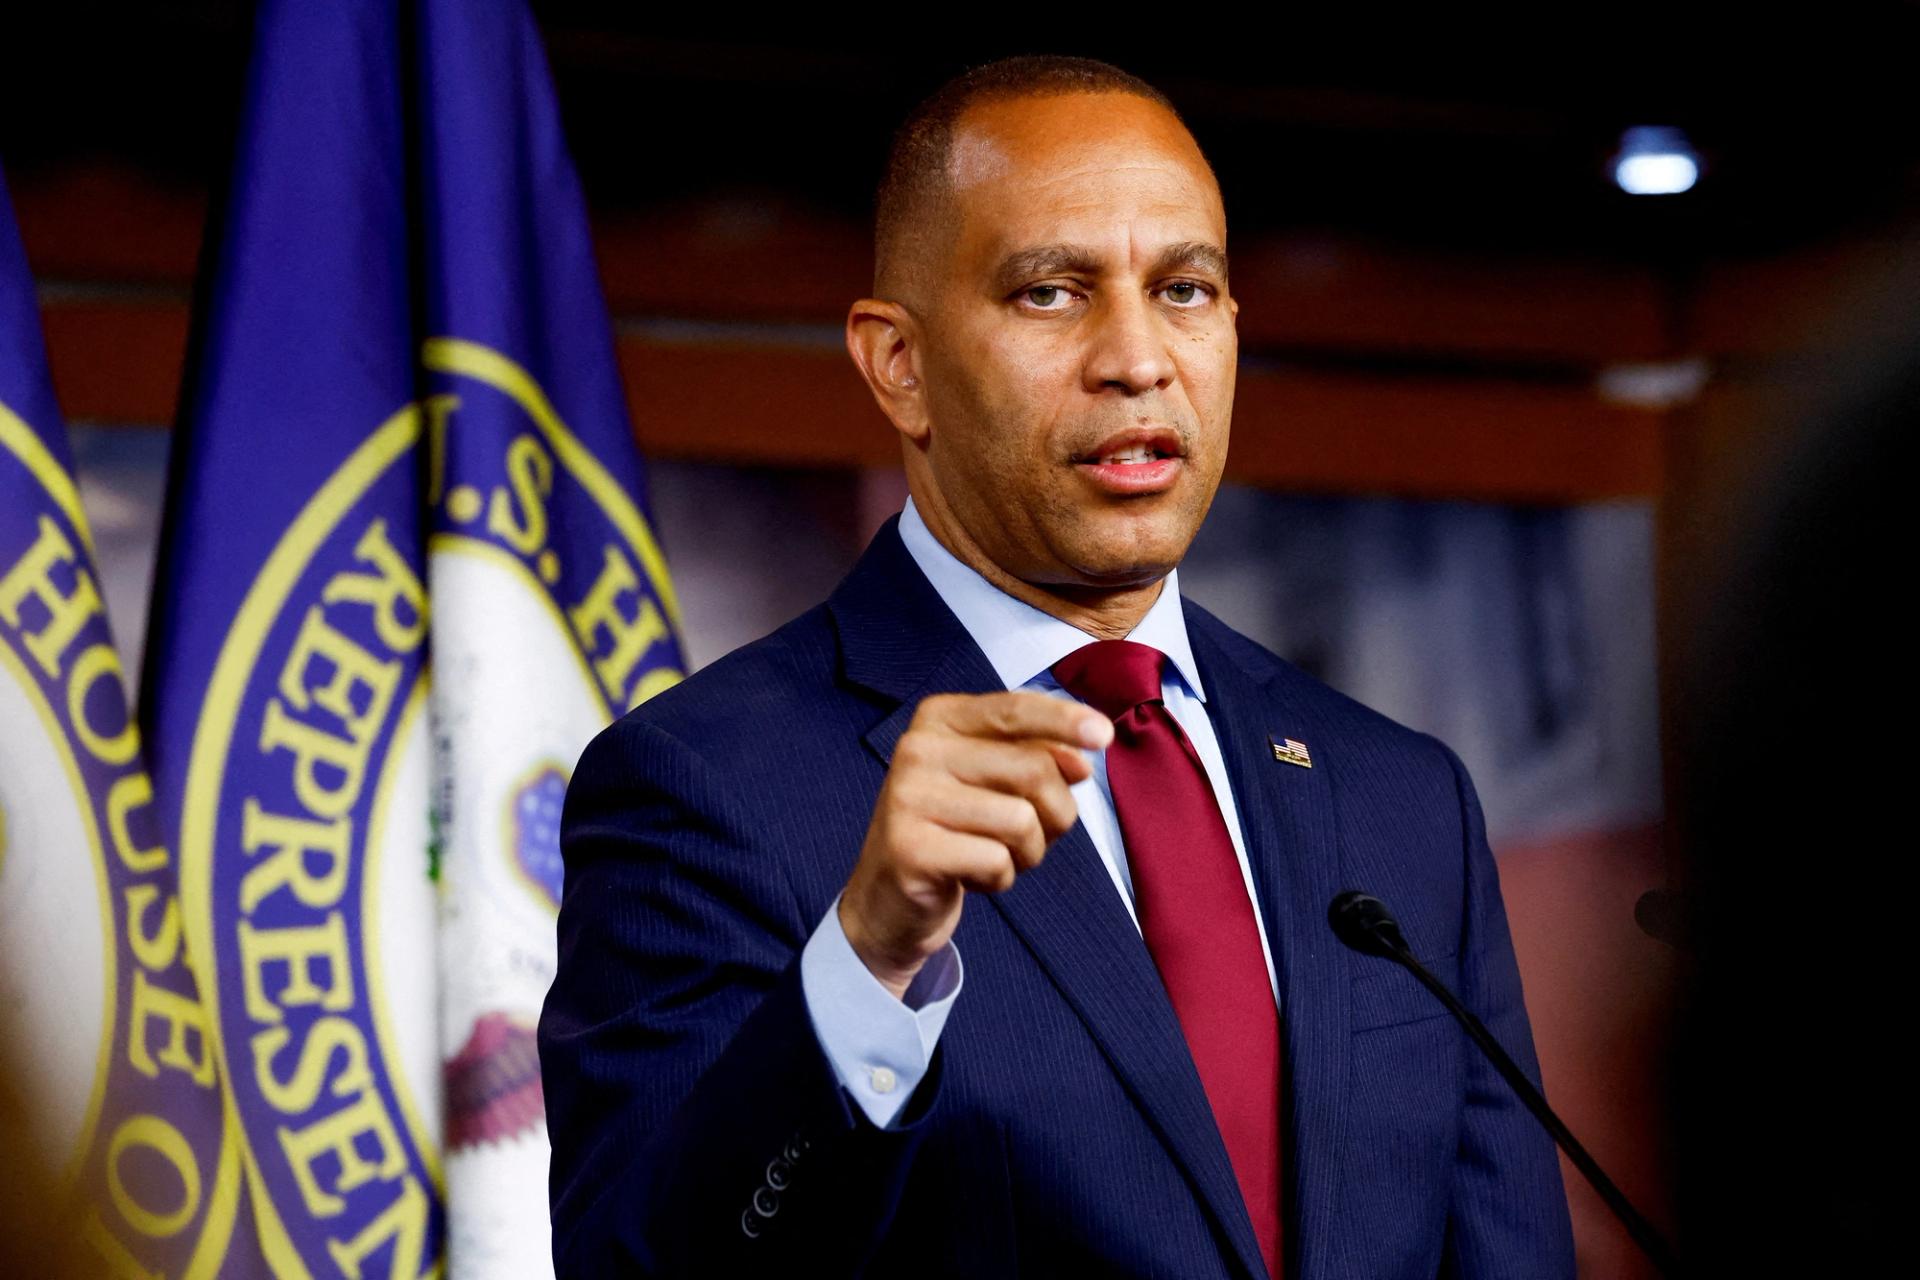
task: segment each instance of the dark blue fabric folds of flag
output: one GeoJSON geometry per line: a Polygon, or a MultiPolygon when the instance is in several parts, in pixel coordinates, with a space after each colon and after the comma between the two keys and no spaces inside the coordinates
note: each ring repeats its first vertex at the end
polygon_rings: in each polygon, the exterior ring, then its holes
{"type": "MultiPolygon", "coordinates": [[[[35,288],[13,218],[4,176],[0,173],[0,404],[6,404],[25,422],[45,424],[39,430],[49,435],[59,416],[46,368],[35,288]]],[[[67,460],[63,434],[57,448],[62,462],[67,460]]]]}
{"type": "Polygon", "coordinates": [[[278,1274],[426,1275],[443,1259],[447,1239],[434,1074],[389,1017],[393,987],[434,966],[433,938],[381,935],[376,861],[427,852],[380,846],[395,813],[428,803],[406,745],[421,729],[431,651],[428,548],[439,531],[489,541],[549,594],[554,618],[567,619],[610,707],[624,708],[679,674],[674,602],[652,533],[583,210],[536,29],[523,4],[437,0],[268,0],[260,6],[229,194],[210,235],[169,492],[143,696],[154,781],[181,858],[183,917],[208,987],[262,1243],[278,1274]]]}

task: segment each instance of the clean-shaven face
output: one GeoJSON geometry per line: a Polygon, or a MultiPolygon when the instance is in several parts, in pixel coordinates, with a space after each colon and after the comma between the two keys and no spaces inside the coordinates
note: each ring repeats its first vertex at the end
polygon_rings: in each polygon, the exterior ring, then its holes
{"type": "Polygon", "coordinates": [[[1228,295],[1224,208],[1212,173],[1184,126],[1159,104],[1132,95],[1101,92],[992,103],[967,111],[956,129],[952,155],[954,242],[929,301],[923,362],[929,431],[927,458],[938,500],[986,556],[1015,578],[1048,586],[1119,587],[1148,584],[1178,565],[1211,504],[1226,458],[1237,355],[1235,304],[1228,295]]]}

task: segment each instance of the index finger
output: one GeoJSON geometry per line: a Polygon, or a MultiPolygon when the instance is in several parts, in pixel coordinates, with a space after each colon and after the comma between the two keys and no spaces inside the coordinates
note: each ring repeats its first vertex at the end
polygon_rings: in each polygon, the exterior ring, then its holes
{"type": "Polygon", "coordinates": [[[1037,692],[1012,691],[973,695],[944,695],[923,701],[920,711],[947,729],[966,735],[1007,739],[1042,739],[1081,748],[1101,749],[1109,745],[1114,735],[1112,720],[1099,712],[1078,702],[1037,692]]]}

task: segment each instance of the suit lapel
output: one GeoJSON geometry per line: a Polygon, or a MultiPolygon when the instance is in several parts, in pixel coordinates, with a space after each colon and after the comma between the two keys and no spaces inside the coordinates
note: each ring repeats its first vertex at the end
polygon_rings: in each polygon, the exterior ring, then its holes
{"type": "Polygon", "coordinates": [[[1266,1273],[1237,1182],[1178,1021],[1150,955],[1083,826],[1078,824],[1052,848],[1044,862],[993,901],[1084,1022],[1134,1099],[1187,1174],[1245,1269],[1254,1276],[1266,1273]]]}
{"type": "Polygon", "coordinates": [[[1327,924],[1326,907],[1341,888],[1330,775],[1340,762],[1316,754],[1311,769],[1275,760],[1269,737],[1303,739],[1312,750],[1316,718],[1303,705],[1295,685],[1305,678],[1260,656],[1210,616],[1188,603],[1188,629],[1219,744],[1227,765],[1277,973],[1282,1017],[1286,1102],[1285,1177],[1294,1211],[1286,1222],[1290,1278],[1322,1275],[1339,1245],[1330,1236],[1347,1097],[1350,1036],[1348,955],[1327,924]]]}
{"type": "MultiPolygon", "coordinates": [[[[1042,866],[1022,876],[1011,890],[989,898],[1074,1009],[1143,1113],[1189,1178],[1247,1275],[1264,1276],[1264,1267],[1228,1156],[1160,976],[1083,825],[1077,824],[1051,848],[1042,866]]],[[[920,699],[935,693],[992,693],[1004,687],[984,655],[920,573],[889,522],[831,601],[849,679],[898,703],[867,732],[866,743],[882,762],[888,762],[920,699]]]]}

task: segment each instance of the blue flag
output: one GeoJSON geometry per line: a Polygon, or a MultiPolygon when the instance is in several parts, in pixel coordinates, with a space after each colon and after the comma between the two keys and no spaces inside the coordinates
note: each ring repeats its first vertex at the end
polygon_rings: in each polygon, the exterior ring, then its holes
{"type": "Polygon", "coordinates": [[[48,379],[34,287],[0,180],[0,1001],[12,1080],[25,1104],[26,1134],[8,1133],[10,1180],[40,1178],[49,1193],[78,1200],[78,1223],[46,1221],[48,1234],[77,1232],[87,1273],[202,1277],[265,1274],[247,1243],[228,1254],[242,1198],[238,1147],[225,1121],[207,1016],[183,940],[174,857],[163,840],[137,729],[132,719],[63,427],[48,379]]]}
{"type": "Polygon", "coordinates": [[[281,1275],[520,1277],[547,1271],[546,1142],[532,1029],[554,966],[558,804],[577,754],[606,721],[681,676],[675,603],[651,529],[579,192],[535,28],[522,3],[371,0],[317,4],[262,4],[230,199],[217,228],[173,473],[149,651],[146,709],[160,803],[177,830],[187,927],[204,967],[218,1062],[226,1071],[263,1247],[281,1275]]]}

